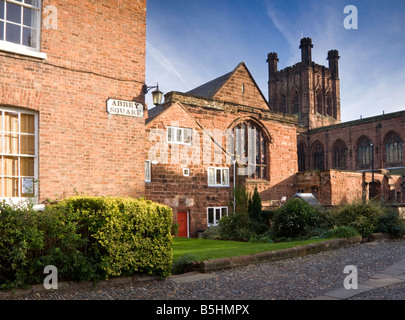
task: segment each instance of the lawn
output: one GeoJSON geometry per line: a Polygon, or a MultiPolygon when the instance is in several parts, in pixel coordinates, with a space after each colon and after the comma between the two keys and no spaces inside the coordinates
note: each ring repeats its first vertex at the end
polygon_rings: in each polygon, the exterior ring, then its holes
{"type": "Polygon", "coordinates": [[[316,239],[292,242],[272,243],[253,243],[247,242],[225,241],[201,239],[174,238],[173,245],[173,263],[180,257],[185,254],[190,253],[198,256],[199,260],[210,260],[220,258],[245,255],[254,254],[269,251],[277,250],[329,240],[330,239],[316,239]]]}

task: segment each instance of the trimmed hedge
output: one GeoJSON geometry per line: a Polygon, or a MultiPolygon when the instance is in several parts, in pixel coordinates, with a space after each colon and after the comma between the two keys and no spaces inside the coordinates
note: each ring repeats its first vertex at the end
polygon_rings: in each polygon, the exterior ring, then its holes
{"type": "Polygon", "coordinates": [[[169,207],[142,199],[111,197],[74,196],[46,208],[45,212],[35,212],[28,206],[11,206],[3,202],[0,207],[0,288],[7,289],[43,282],[43,270],[46,265],[53,265],[57,267],[59,280],[90,281],[104,280],[110,277],[130,275],[139,272],[165,277],[170,276],[172,265],[172,212],[169,207]]]}

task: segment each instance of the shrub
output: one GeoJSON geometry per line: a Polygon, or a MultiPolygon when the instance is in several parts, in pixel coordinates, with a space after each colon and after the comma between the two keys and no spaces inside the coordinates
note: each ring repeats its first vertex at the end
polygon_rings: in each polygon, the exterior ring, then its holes
{"type": "Polygon", "coordinates": [[[268,231],[262,234],[255,234],[250,237],[249,242],[254,243],[273,243],[273,235],[271,231],[269,229],[268,231]]]}
{"type": "Polygon", "coordinates": [[[220,227],[218,226],[212,226],[203,232],[202,237],[203,239],[220,240],[222,239],[220,227]]]}
{"type": "Polygon", "coordinates": [[[400,218],[398,213],[392,210],[386,210],[386,213],[379,216],[378,223],[377,228],[376,226],[375,232],[378,232],[387,233],[395,237],[400,237],[404,235],[405,235],[405,224],[400,218]]]}
{"type": "Polygon", "coordinates": [[[371,233],[375,232],[379,222],[379,216],[386,214],[385,210],[380,203],[374,201],[364,202],[356,201],[351,204],[346,205],[339,209],[336,214],[336,222],[338,226],[348,226],[352,227],[359,232],[362,237],[367,237],[371,233]]]}
{"type": "Polygon", "coordinates": [[[187,253],[178,258],[178,259],[173,265],[173,271],[172,269],[173,274],[180,274],[185,273],[191,271],[191,267],[193,262],[197,261],[201,258],[191,253],[187,253]]]}
{"type": "Polygon", "coordinates": [[[172,222],[171,233],[171,235],[177,237],[178,235],[180,224],[175,222],[172,222]]]}
{"type": "Polygon", "coordinates": [[[137,199],[113,197],[96,197],[76,196],[62,201],[57,206],[74,215],[78,214],[83,227],[82,231],[89,240],[89,255],[99,262],[103,277],[128,275],[138,271],[165,277],[169,276],[171,271],[171,260],[172,238],[171,234],[172,218],[171,209],[166,206],[142,199],[137,199]]]}
{"type": "Polygon", "coordinates": [[[248,213],[239,213],[237,212],[221,219],[219,223],[219,229],[220,235],[223,240],[246,241],[248,241],[253,233],[250,226],[250,221],[248,213]]]}
{"type": "Polygon", "coordinates": [[[38,216],[32,209],[30,205],[23,203],[19,205],[9,205],[4,201],[0,203],[0,289],[6,289],[20,287],[24,287],[32,278],[36,271],[35,262],[39,252],[44,248],[44,232],[38,228],[38,216]]]}
{"type": "Polygon", "coordinates": [[[292,238],[303,237],[313,229],[324,226],[327,219],[317,208],[313,207],[303,200],[298,198],[292,198],[287,203],[277,210],[274,219],[274,224],[273,228],[275,237],[292,238]]]}
{"type": "Polygon", "coordinates": [[[72,197],[54,205],[48,206],[44,212],[35,212],[30,205],[13,206],[2,202],[0,206],[0,289],[8,289],[22,287],[43,281],[43,268],[49,264],[58,267],[58,276],[61,280],[94,281],[114,276],[128,275],[138,271],[166,277],[171,273],[171,252],[172,244],[171,229],[172,217],[171,210],[167,207],[141,199],[101,197],[72,197]]]}
{"type": "Polygon", "coordinates": [[[359,233],[357,230],[350,226],[339,226],[341,227],[336,227],[330,230],[329,230],[325,233],[325,237],[332,238],[332,237],[339,238],[348,238],[359,235],[359,233]]]}

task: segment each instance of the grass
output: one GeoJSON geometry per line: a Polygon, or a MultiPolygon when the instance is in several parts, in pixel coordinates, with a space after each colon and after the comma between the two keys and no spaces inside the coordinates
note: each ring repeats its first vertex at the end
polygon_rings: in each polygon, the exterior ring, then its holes
{"type": "Polygon", "coordinates": [[[254,254],[269,251],[284,249],[328,240],[329,239],[314,239],[301,241],[274,243],[252,243],[246,242],[226,241],[202,239],[174,238],[173,245],[173,263],[180,257],[185,254],[191,253],[199,257],[199,260],[209,260],[237,256],[254,254]]]}

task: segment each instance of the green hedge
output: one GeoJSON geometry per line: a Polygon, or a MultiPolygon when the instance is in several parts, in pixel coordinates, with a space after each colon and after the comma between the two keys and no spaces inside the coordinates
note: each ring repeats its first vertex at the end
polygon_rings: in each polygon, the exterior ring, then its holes
{"type": "Polygon", "coordinates": [[[64,200],[55,205],[48,206],[44,212],[35,212],[29,207],[8,205],[3,202],[0,207],[0,288],[7,289],[43,282],[43,270],[46,265],[53,265],[57,267],[59,280],[90,281],[104,280],[110,277],[130,275],[136,272],[148,273],[162,277],[169,277],[172,266],[172,238],[171,234],[172,218],[171,208],[142,199],[107,197],[76,196],[64,200]]]}

